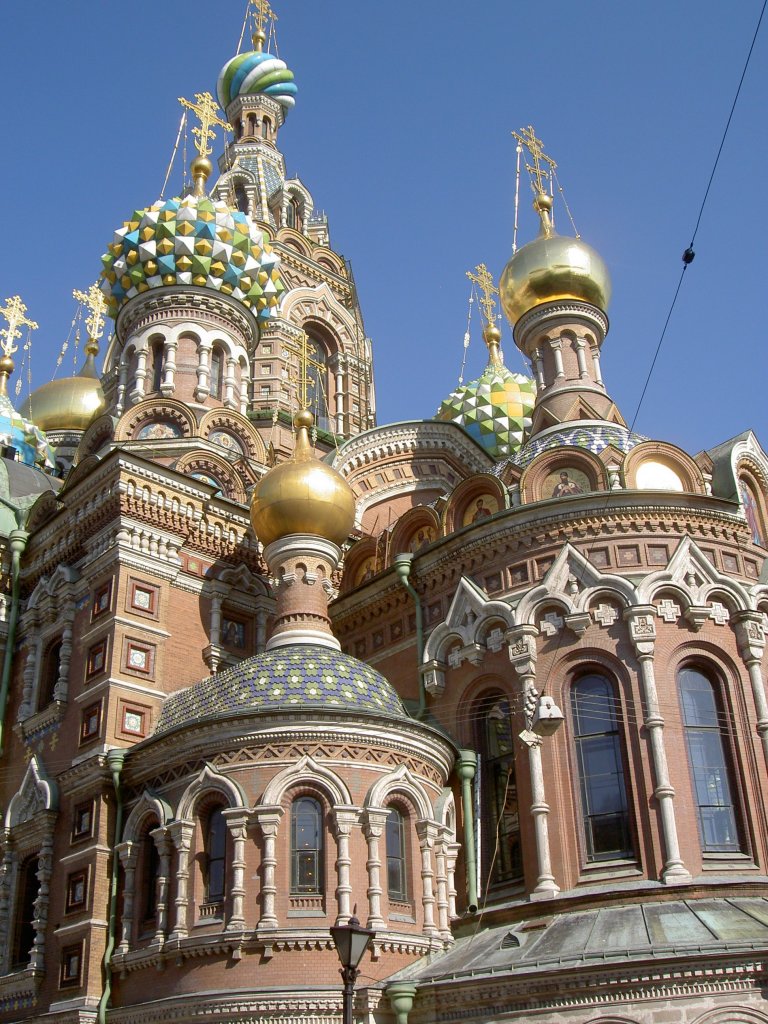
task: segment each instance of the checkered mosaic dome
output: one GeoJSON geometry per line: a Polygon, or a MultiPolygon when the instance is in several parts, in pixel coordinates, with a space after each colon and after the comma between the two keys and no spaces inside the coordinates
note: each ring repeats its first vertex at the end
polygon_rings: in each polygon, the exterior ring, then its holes
{"type": "Polygon", "coordinates": [[[477,380],[458,388],[441,403],[436,419],[458,423],[494,458],[509,456],[519,449],[531,424],[531,417],[536,395],[535,381],[523,375],[512,372],[502,365],[490,364],[477,380]]]}
{"type": "Polygon", "coordinates": [[[224,110],[238,96],[261,94],[269,96],[286,109],[294,106],[297,88],[294,82],[294,76],[283,61],[266,52],[249,52],[236,55],[224,67],[220,73],[217,83],[217,96],[219,104],[224,110]]]}
{"type": "Polygon", "coordinates": [[[134,296],[158,287],[192,285],[211,289],[240,301],[261,321],[267,320],[277,309],[284,286],[279,275],[279,258],[266,241],[258,228],[250,224],[245,215],[222,202],[203,196],[190,196],[157,202],[147,209],[135,211],[117,232],[102,261],[101,288],[106,297],[110,315],[115,318],[121,307],[134,296]]]}
{"type": "Polygon", "coordinates": [[[598,455],[606,448],[611,445],[626,454],[638,444],[649,439],[618,424],[577,424],[544,433],[531,438],[509,461],[520,467],[526,466],[543,452],[562,447],[574,447],[584,449],[598,455]]]}
{"type": "Polygon", "coordinates": [[[393,687],[383,676],[356,658],[321,646],[298,644],[257,655],[196,684],[184,691],[169,697],[163,707],[156,732],[161,733],[185,725],[218,718],[265,711],[317,710],[322,711],[370,712],[405,719],[407,714],[393,687]]]}

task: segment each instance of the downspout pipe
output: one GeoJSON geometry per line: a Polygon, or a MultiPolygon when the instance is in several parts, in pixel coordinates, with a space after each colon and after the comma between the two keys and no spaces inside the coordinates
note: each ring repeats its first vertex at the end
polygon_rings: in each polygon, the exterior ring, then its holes
{"type": "Polygon", "coordinates": [[[106,756],[114,787],[116,804],[114,839],[111,858],[107,942],[103,959],[103,989],[97,1012],[97,1024],[105,1024],[107,1011],[111,998],[112,987],[111,974],[111,959],[115,946],[115,941],[118,895],[119,860],[117,848],[122,839],[123,819],[123,799],[121,781],[121,774],[126,753],[124,749],[115,748],[108,751],[106,756]]]}
{"type": "Polygon", "coordinates": [[[413,553],[398,553],[394,559],[394,566],[402,585],[414,601],[416,620],[417,666],[419,694],[419,704],[416,718],[421,721],[426,713],[426,692],[422,672],[424,642],[423,637],[423,613],[421,599],[410,581],[413,557],[413,553]]]}
{"type": "Polygon", "coordinates": [[[476,775],[477,763],[477,752],[467,749],[461,749],[456,764],[456,770],[462,785],[462,803],[464,830],[465,865],[467,884],[468,913],[475,913],[478,908],[477,875],[477,864],[475,842],[472,783],[476,775]]]}
{"type": "Polygon", "coordinates": [[[15,642],[20,610],[20,589],[21,559],[27,545],[30,533],[18,527],[9,533],[9,543],[11,554],[11,598],[6,641],[0,685],[0,757],[3,752],[5,737],[5,717],[8,699],[13,662],[15,642]]]}

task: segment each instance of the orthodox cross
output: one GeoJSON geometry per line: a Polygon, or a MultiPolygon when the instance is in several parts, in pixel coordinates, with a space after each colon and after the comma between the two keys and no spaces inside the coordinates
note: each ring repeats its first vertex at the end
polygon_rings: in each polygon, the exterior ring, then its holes
{"type": "Polygon", "coordinates": [[[39,325],[25,316],[27,309],[26,305],[21,301],[20,296],[16,295],[9,299],[5,307],[0,307],[0,314],[4,317],[8,324],[7,328],[0,330],[0,346],[5,357],[10,357],[17,351],[18,346],[14,344],[14,340],[21,337],[20,327],[25,326],[30,330],[36,330],[39,325]]]}
{"type": "Polygon", "coordinates": [[[498,289],[494,286],[492,277],[485,264],[481,264],[476,267],[476,273],[467,270],[467,277],[480,288],[483,296],[479,299],[485,319],[489,325],[493,324],[495,319],[496,313],[495,311],[496,305],[494,297],[499,294],[498,289]]]}
{"type": "Polygon", "coordinates": [[[539,193],[548,191],[546,185],[549,181],[557,166],[554,160],[544,152],[543,143],[536,135],[533,126],[529,125],[518,132],[513,131],[512,135],[528,152],[533,162],[531,165],[526,159],[526,168],[531,176],[531,184],[534,192],[539,193]]]}
{"type": "Polygon", "coordinates": [[[253,14],[257,25],[257,29],[260,33],[264,33],[265,24],[268,19],[273,25],[278,19],[271,7],[269,0],[250,0],[251,7],[253,8],[253,14]]]}
{"type": "Polygon", "coordinates": [[[314,387],[316,382],[309,374],[308,370],[311,365],[319,372],[324,369],[324,365],[314,359],[315,349],[309,341],[307,333],[302,330],[300,340],[295,344],[287,342],[288,349],[299,355],[299,368],[298,372],[294,370],[289,371],[289,378],[297,387],[300,409],[309,409],[309,389],[314,387]]]}
{"type": "Polygon", "coordinates": [[[89,336],[92,340],[96,341],[102,336],[107,309],[106,301],[102,292],[97,284],[92,284],[87,292],[77,289],[73,289],[73,297],[86,306],[90,314],[85,320],[86,327],[88,328],[89,336]]]}
{"type": "Polygon", "coordinates": [[[192,133],[195,137],[194,143],[200,156],[205,157],[212,153],[212,147],[207,144],[216,135],[211,126],[213,125],[229,129],[230,125],[218,117],[219,106],[214,102],[211,92],[195,93],[196,104],[180,96],[179,101],[183,107],[192,111],[200,121],[200,125],[193,127],[192,133]]]}

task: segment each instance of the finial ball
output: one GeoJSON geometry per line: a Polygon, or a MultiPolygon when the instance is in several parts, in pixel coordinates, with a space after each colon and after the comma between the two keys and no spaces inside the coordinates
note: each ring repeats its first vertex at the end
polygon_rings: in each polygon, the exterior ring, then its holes
{"type": "Polygon", "coordinates": [[[544,192],[538,192],[534,201],[534,208],[538,211],[543,211],[550,212],[553,207],[553,197],[544,192]]]}
{"type": "Polygon", "coordinates": [[[213,165],[211,161],[205,157],[199,156],[193,160],[190,168],[193,178],[201,176],[207,180],[210,176],[213,170],[213,165]]]}
{"type": "Polygon", "coordinates": [[[295,414],[293,422],[296,429],[305,428],[310,430],[314,423],[314,417],[309,409],[302,409],[295,414]]]}
{"type": "Polygon", "coordinates": [[[501,340],[501,330],[494,324],[488,324],[483,331],[483,336],[487,344],[494,344],[499,345],[501,340]]]}

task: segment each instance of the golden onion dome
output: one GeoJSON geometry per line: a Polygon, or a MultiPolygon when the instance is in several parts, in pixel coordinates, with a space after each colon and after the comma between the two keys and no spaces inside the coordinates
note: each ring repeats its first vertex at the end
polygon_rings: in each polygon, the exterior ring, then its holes
{"type": "Polygon", "coordinates": [[[340,546],[346,540],[354,524],[355,500],[351,487],[336,470],[315,458],[310,445],[308,433],[315,419],[309,410],[302,410],[293,418],[297,434],[295,450],[290,459],[269,471],[256,485],[252,495],[250,513],[252,525],[258,539],[265,545],[292,534],[308,534],[321,537],[340,546]]]}
{"type": "Polygon", "coordinates": [[[569,299],[587,302],[606,312],[611,294],[610,276],[603,260],[595,250],[578,238],[560,236],[554,233],[551,222],[552,197],[541,192],[533,203],[542,220],[539,237],[518,250],[507,264],[501,276],[499,288],[501,305],[512,326],[529,310],[542,303],[569,299]]]}
{"type": "Polygon", "coordinates": [[[86,358],[83,367],[76,376],[49,381],[34,391],[23,404],[22,415],[33,420],[38,427],[45,431],[67,430],[84,431],[90,424],[106,407],[106,400],[95,365],[95,358],[98,353],[98,344],[91,338],[85,346],[86,358]]]}

